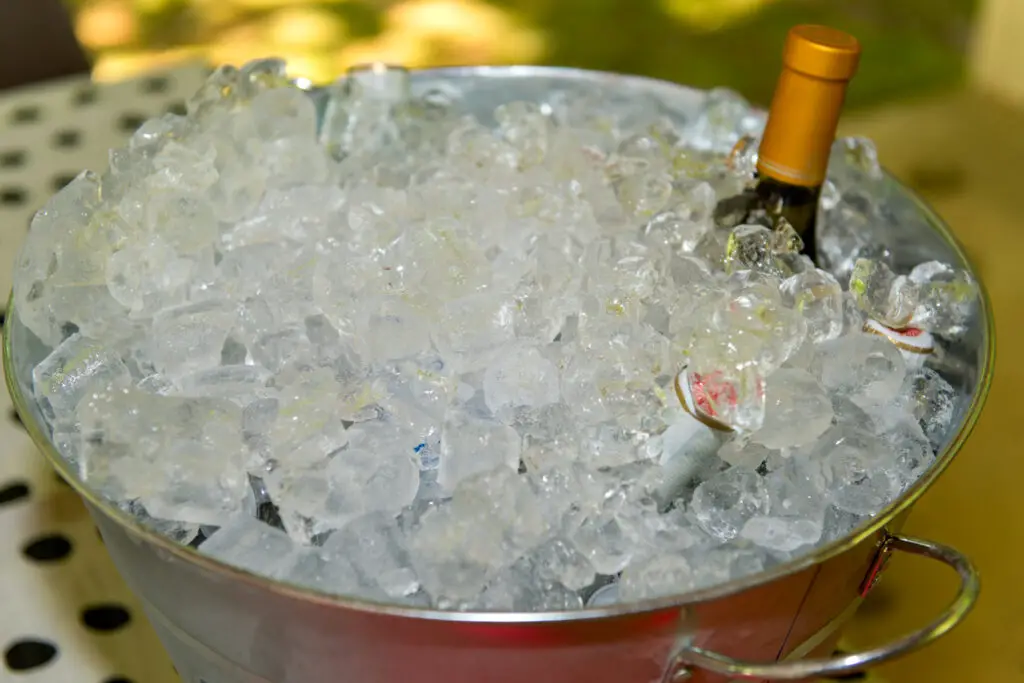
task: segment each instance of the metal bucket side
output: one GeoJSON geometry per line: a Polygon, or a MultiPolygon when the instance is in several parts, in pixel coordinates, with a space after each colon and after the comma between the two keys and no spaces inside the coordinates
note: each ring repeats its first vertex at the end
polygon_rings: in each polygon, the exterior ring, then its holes
{"type": "MultiPolygon", "coordinates": [[[[975,424],[990,386],[994,356],[994,332],[989,303],[983,292],[976,326],[962,342],[962,355],[975,360],[964,379],[966,398],[958,408],[959,426],[927,475],[868,524],[807,556],[744,579],[694,593],[638,603],[564,613],[524,614],[456,613],[389,606],[336,597],[277,582],[224,565],[146,530],[128,515],[92,493],[53,448],[31,396],[31,368],[47,351],[20,322],[12,300],[9,304],[4,345],[7,383],[16,407],[34,441],[89,505],[120,571],[142,600],[169,650],[187,668],[192,657],[197,676],[209,683],[264,680],[315,683],[343,677],[358,681],[387,681],[413,677],[427,681],[449,681],[462,675],[488,681],[589,679],[656,681],[671,652],[684,643],[699,642],[726,654],[770,661],[795,650],[848,611],[886,533],[897,531],[907,511],[954,457],[975,424]]],[[[534,97],[553,90],[584,89],[647,97],[670,111],[690,112],[699,100],[696,91],[677,85],[628,76],[541,67],[468,68],[414,72],[414,88],[422,90],[457,79],[460,88],[480,94],[480,110],[490,110],[498,101],[534,97]]],[[[966,256],[945,225],[911,193],[890,178],[901,220],[901,252],[911,263],[937,258],[970,269],[966,256]]]]}

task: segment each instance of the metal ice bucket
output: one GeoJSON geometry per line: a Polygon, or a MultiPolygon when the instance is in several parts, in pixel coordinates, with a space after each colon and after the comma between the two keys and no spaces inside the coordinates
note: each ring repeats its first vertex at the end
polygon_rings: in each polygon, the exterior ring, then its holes
{"type": "MultiPolygon", "coordinates": [[[[270,580],[225,565],[150,532],[87,488],[54,450],[31,392],[31,367],[49,351],[20,323],[17,310],[8,308],[4,349],[8,387],[21,417],[39,448],[85,500],[121,573],[138,597],[186,683],[457,683],[546,683],[580,681],[591,683],[647,683],[661,681],[791,680],[838,674],[871,666],[936,640],[964,619],[979,594],[978,576],[968,560],[954,549],[898,534],[912,506],[950,463],[976,423],[992,379],[995,340],[990,307],[983,294],[974,326],[953,352],[964,361],[956,423],[933,468],[900,498],[855,532],[806,556],[757,575],[706,590],[632,604],[564,613],[451,613],[342,599],[270,580]],[[958,573],[962,584],[954,602],[922,629],[872,650],[830,658],[841,627],[876,581],[893,550],[922,555],[948,565],[958,573]]],[[[643,97],[669,112],[691,112],[699,101],[698,92],[673,84],[634,77],[576,70],[529,67],[469,68],[415,71],[411,82],[419,94],[444,83],[462,91],[464,106],[485,119],[498,102],[541,97],[553,91],[597,91],[612,97],[643,97]]],[[[889,180],[897,212],[902,215],[898,251],[906,266],[934,258],[970,269],[963,251],[941,220],[895,180],[889,180]]]]}

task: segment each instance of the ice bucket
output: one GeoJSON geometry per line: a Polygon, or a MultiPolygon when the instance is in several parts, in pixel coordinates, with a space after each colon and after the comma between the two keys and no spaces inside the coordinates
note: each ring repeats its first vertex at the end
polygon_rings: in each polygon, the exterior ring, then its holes
{"type": "MultiPolygon", "coordinates": [[[[663,681],[793,680],[833,675],[869,667],[938,639],[964,618],[979,595],[978,576],[968,560],[952,548],[899,535],[910,508],[956,456],[979,416],[993,375],[994,341],[991,308],[982,294],[975,323],[949,355],[963,359],[955,424],[933,467],[904,495],[855,532],[806,556],[753,576],[705,590],[639,603],[565,613],[459,613],[391,606],[332,597],[237,570],[152,533],[89,490],[54,450],[38,407],[31,400],[31,368],[49,351],[20,323],[17,309],[8,308],[4,346],[7,382],[17,410],[39,448],[84,499],[121,574],[138,597],[186,683],[456,683],[540,683],[574,681],[593,683],[645,683],[663,681]],[[831,658],[841,628],[879,577],[890,554],[901,551],[925,556],[952,567],[960,576],[960,591],[951,606],[936,605],[937,618],[917,631],[872,650],[831,658]]],[[[642,78],[568,69],[529,67],[472,67],[413,72],[413,89],[420,94],[441,86],[458,89],[463,106],[485,119],[499,102],[542,97],[553,91],[598,91],[610,97],[643,98],[669,113],[693,111],[700,99],[696,90],[642,78]]],[[[933,259],[970,269],[963,251],[941,220],[895,180],[888,179],[901,227],[895,241],[902,267],[933,259]]]]}

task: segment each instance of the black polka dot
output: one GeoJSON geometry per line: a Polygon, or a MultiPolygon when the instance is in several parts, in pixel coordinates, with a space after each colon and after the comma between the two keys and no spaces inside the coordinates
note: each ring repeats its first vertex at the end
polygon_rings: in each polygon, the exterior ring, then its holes
{"type": "Polygon", "coordinates": [[[53,177],[51,181],[51,186],[54,192],[58,192],[71,182],[77,177],[77,174],[67,173],[63,173],[53,177]]]}
{"type": "Polygon", "coordinates": [[[23,423],[20,416],[15,408],[12,407],[8,409],[7,416],[10,421],[23,428],[23,423]]]}
{"type": "Polygon", "coordinates": [[[170,77],[159,75],[146,78],[140,82],[139,87],[142,92],[148,94],[157,94],[165,92],[168,90],[172,82],[170,77]]]}
{"type": "Polygon", "coordinates": [[[73,129],[64,129],[55,133],[53,137],[53,143],[55,147],[68,149],[76,147],[80,144],[82,138],[80,131],[73,129]]]}
{"type": "Polygon", "coordinates": [[[137,113],[125,113],[119,118],[118,125],[121,131],[128,133],[133,133],[148,119],[145,115],[137,113]]]}
{"type": "Polygon", "coordinates": [[[52,643],[44,640],[29,638],[23,638],[12,643],[6,647],[4,654],[5,662],[8,669],[12,671],[26,671],[44,666],[56,657],[58,653],[57,647],[52,643]]]}
{"type": "Polygon", "coordinates": [[[133,680],[123,676],[114,676],[106,679],[101,683],[134,683],[133,680]]]}
{"type": "Polygon", "coordinates": [[[0,486],[0,506],[28,498],[30,494],[30,488],[26,482],[18,480],[8,482],[0,486]]]}
{"type": "Polygon", "coordinates": [[[6,321],[6,313],[4,310],[0,310],[0,326],[2,326],[6,321]]]}
{"type": "Polygon", "coordinates": [[[181,101],[176,101],[169,105],[166,110],[167,113],[182,116],[186,115],[187,111],[185,102],[181,101]]]}
{"type": "Polygon", "coordinates": [[[25,152],[21,150],[10,150],[0,153],[0,168],[16,168],[21,166],[24,164],[26,156],[25,152]]]}
{"type": "Polygon", "coordinates": [[[48,563],[60,561],[68,557],[72,551],[72,542],[62,534],[56,533],[37,537],[28,542],[22,549],[24,555],[35,562],[48,563]]]}
{"type": "Polygon", "coordinates": [[[115,604],[101,604],[88,607],[81,612],[81,621],[86,627],[94,631],[105,632],[111,632],[121,629],[131,621],[131,616],[128,610],[123,606],[115,604]]]}
{"type": "Polygon", "coordinates": [[[14,207],[23,205],[27,198],[27,193],[23,188],[10,186],[8,187],[0,188],[0,205],[7,207],[14,207]]]}
{"type": "Polygon", "coordinates": [[[39,107],[34,105],[26,105],[17,108],[12,111],[10,117],[12,123],[17,124],[23,124],[37,121],[41,116],[41,111],[39,107]]]}
{"type": "Polygon", "coordinates": [[[92,85],[83,87],[76,91],[72,97],[72,104],[75,106],[86,106],[95,102],[98,96],[98,90],[92,85]]]}

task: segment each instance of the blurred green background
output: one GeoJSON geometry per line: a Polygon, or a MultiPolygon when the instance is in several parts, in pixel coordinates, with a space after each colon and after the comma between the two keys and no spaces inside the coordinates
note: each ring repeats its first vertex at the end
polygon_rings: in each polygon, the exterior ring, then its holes
{"type": "Polygon", "coordinates": [[[355,62],[390,61],[414,67],[474,63],[536,63],[566,65],[647,75],[702,86],[727,85],[764,104],[773,89],[784,32],[795,23],[825,23],[852,31],[863,41],[864,59],[847,101],[853,109],[921,95],[958,85],[962,77],[968,36],[977,0],[259,0],[67,0],[79,40],[95,58],[94,77],[112,81],[179,60],[200,57],[214,63],[236,63],[271,54],[288,58],[295,75],[325,82],[355,62]]]}

